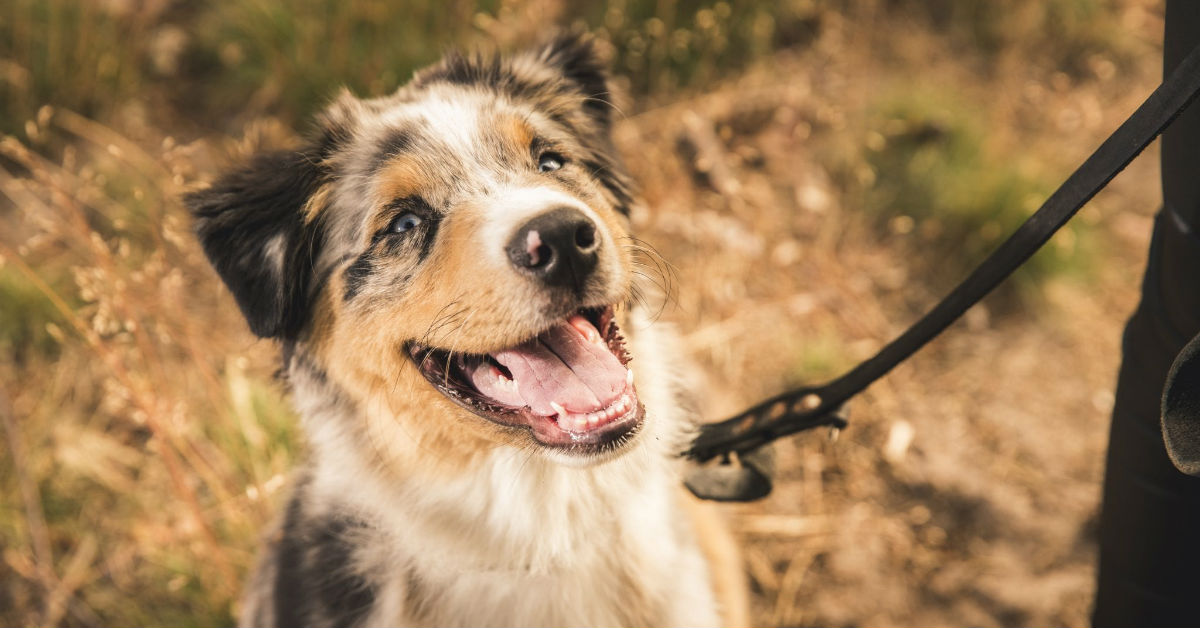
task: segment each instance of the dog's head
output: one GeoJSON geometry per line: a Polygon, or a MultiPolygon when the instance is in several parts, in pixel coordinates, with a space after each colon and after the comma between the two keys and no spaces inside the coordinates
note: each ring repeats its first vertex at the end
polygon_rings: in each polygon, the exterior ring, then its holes
{"type": "Polygon", "coordinates": [[[565,35],[534,51],[508,59],[452,56],[416,75],[411,83],[388,97],[363,101],[343,92],[320,117],[314,138],[299,150],[265,154],[187,198],[203,247],[257,336],[275,338],[301,352],[360,406],[381,409],[401,419],[408,437],[466,446],[483,443],[535,444],[559,458],[587,460],[622,449],[644,422],[617,319],[630,298],[633,269],[627,227],[631,193],[627,177],[613,154],[609,136],[612,108],[604,76],[588,40],[565,35]]]}

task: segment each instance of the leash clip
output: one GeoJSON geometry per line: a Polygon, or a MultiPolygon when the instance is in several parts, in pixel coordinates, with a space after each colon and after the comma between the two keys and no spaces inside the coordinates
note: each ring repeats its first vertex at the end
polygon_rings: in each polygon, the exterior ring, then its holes
{"type": "Polygon", "coordinates": [[[783,402],[783,409],[779,407],[780,401],[769,402],[727,421],[706,426],[710,436],[718,439],[719,443],[712,443],[712,452],[721,459],[718,464],[695,468],[684,478],[684,483],[691,493],[701,499],[724,502],[747,502],[764,498],[772,491],[775,468],[773,442],[776,437],[824,425],[830,428],[830,441],[836,440],[838,431],[847,424],[847,410],[843,404],[829,411],[815,414],[822,402],[821,397],[813,392],[798,394],[792,403],[783,402]],[[791,418],[803,419],[798,425],[779,426],[779,432],[766,438],[752,437],[737,446],[730,442],[738,436],[748,436],[754,429],[791,418]]]}
{"type": "Polygon", "coordinates": [[[769,445],[742,454],[734,453],[724,453],[719,464],[693,469],[684,480],[684,484],[692,494],[701,499],[723,502],[743,502],[754,501],[767,496],[773,487],[774,451],[769,445]]]}

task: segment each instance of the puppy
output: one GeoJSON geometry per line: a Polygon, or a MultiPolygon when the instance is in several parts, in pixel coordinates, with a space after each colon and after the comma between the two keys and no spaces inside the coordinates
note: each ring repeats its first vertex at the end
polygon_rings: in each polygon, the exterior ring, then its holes
{"type": "Polygon", "coordinates": [[[692,626],[745,623],[745,601],[735,550],[722,530],[682,496],[678,457],[693,428],[670,337],[634,304],[637,242],[629,236],[629,208],[638,200],[609,140],[613,111],[604,74],[588,40],[568,34],[511,59],[451,55],[390,96],[362,101],[344,91],[320,116],[310,141],[296,150],[263,154],[186,198],[202,246],[256,335],[281,343],[285,377],[311,446],[311,459],[298,473],[285,512],[269,536],[244,600],[240,623],[250,626],[468,625],[692,626]]]}

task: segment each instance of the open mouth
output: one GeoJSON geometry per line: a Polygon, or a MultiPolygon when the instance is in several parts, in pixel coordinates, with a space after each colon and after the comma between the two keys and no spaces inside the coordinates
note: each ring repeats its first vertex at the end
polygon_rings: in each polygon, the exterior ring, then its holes
{"type": "Polygon", "coordinates": [[[425,378],[447,397],[477,415],[505,426],[528,428],[540,443],[581,453],[595,453],[618,448],[638,431],[644,415],[633,385],[633,372],[626,367],[631,359],[624,345],[624,339],[615,323],[611,307],[583,309],[523,343],[486,354],[466,354],[410,343],[406,350],[425,378]]]}

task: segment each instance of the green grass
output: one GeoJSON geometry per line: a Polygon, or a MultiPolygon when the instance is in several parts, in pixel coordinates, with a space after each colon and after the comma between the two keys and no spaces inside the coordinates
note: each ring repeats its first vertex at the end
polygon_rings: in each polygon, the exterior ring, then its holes
{"type": "MultiPolygon", "coordinates": [[[[497,0],[394,2],[383,0],[309,0],[283,4],[263,0],[206,2],[160,13],[134,4],[121,10],[99,3],[64,0],[12,0],[0,16],[0,131],[14,135],[47,103],[101,118],[132,102],[154,108],[166,102],[171,110],[151,113],[175,115],[205,127],[228,131],[227,124],[263,115],[278,116],[291,125],[303,124],[343,84],[362,97],[388,94],[410,78],[413,71],[439,58],[448,48],[462,46],[513,48],[548,36],[554,27],[497,0]]],[[[694,87],[742,68],[782,47],[808,42],[817,30],[817,3],[756,0],[741,2],[635,0],[609,3],[564,3],[557,26],[585,28],[612,45],[614,69],[628,77],[635,94],[667,94],[681,87],[694,87]]]]}
{"type": "MultiPolygon", "coordinates": [[[[1040,157],[1014,149],[998,149],[985,119],[988,109],[984,103],[971,102],[948,90],[919,84],[880,97],[871,115],[873,131],[863,150],[872,175],[856,184],[863,211],[878,220],[880,228],[914,240],[915,245],[930,253],[928,269],[956,282],[990,253],[1039,207],[1058,183],[1057,173],[1043,171],[1040,157]]],[[[1016,288],[1025,290],[1051,274],[1068,273],[1084,277],[1093,260],[1091,232],[1077,220],[1019,270],[1015,277],[1016,288]]]]}
{"type": "Polygon", "coordinates": [[[1111,53],[1120,39],[1113,6],[1099,0],[1059,0],[1010,4],[982,0],[922,2],[851,2],[847,0],[746,0],[735,2],[704,0],[616,0],[605,3],[549,3],[549,17],[522,11],[520,5],[492,0],[391,2],[387,0],[305,0],[284,4],[259,0],[221,0],[162,9],[155,4],[82,2],[71,0],[10,0],[0,11],[0,132],[16,134],[44,103],[102,118],[131,103],[148,108],[153,116],[168,116],[222,132],[255,116],[274,115],[293,125],[301,124],[343,84],[363,96],[387,94],[452,46],[516,47],[545,36],[557,25],[585,28],[612,45],[613,67],[636,95],[661,97],[710,83],[784,48],[807,46],[821,31],[830,12],[842,12],[850,19],[917,19],[941,31],[948,40],[986,60],[1016,47],[1037,48],[1048,63],[1071,72],[1083,72],[1098,52],[1111,53]]]}
{"type": "Polygon", "coordinates": [[[984,60],[991,60],[1010,50],[1022,48],[1040,51],[1034,63],[1076,76],[1088,73],[1096,55],[1106,55],[1110,61],[1124,64],[1130,60],[1131,51],[1123,43],[1119,7],[1109,0],[1048,0],[1040,2],[996,2],[992,0],[899,0],[893,4],[897,12],[910,16],[918,16],[958,48],[984,60]]]}
{"type": "Polygon", "coordinates": [[[327,101],[337,87],[344,84],[362,97],[388,94],[411,78],[413,71],[439,58],[454,43],[466,43],[478,30],[473,26],[481,16],[494,18],[497,2],[413,2],[313,0],[287,4],[255,0],[244,2],[217,2],[196,17],[196,35],[187,53],[189,80],[203,83],[202,115],[215,110],[235,110],[249,103],[261,112],[281,116],[293,123],[302,121],[327,101]]]}
{"type": "Polygon", "coordinates": [[[807,43],[815,36],[819,25],[817,2],[777,2],[773,0],[749,0],[738,2],[720,2],[689,0],[665,1],[642,1],[599,3],[579,3],[574,6],[573,16],[584,23],[601,38],[611,43],[615,53],[614,66],[617,72],[629,78],[631,88],[638,94],[669,94],[681,88],[693,88],[724,76],[731,70],[741,68],[782,48],[807,43]]]}
{"type": "Polygon", "coordinates": [[[32,354],[50,357],[57,355],[59,343],[48,330],[52,324],[60,329],[64,323],[52,303],[26,278],[10,268],[0,268],[0,355],[11,355],[15,361],[22,362],[32,354]]]}
{"type": "Polygon", "coordinates": [[[802,340],[788,341],[792,346],[782,351],[783,354],[792,356],[792,364],[785,372],[781,387],[788,389],[804,386],[811,386],[842,374],[853,365],[845,340],[836,330],[828,328],[814,329],[805,334],[802,340]]]}
{"type": "Polygon", "coordinates": [[[147,23],[136,16],[117,16],[97,2],[78,2],[66,0],[7,0],[0,8],[0,133],[16,134],[43,104],[52,103],[91,116],[108,112],[115,104],[127,101],[145,88],[147,77],[144,70],[147,53],[146,44],[152,34],[147,23]]]}

